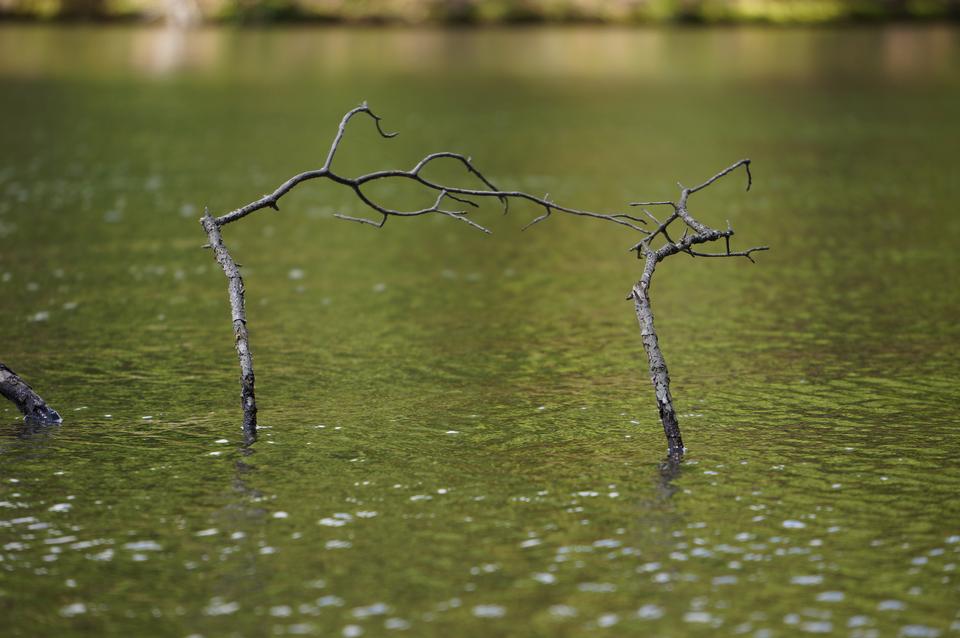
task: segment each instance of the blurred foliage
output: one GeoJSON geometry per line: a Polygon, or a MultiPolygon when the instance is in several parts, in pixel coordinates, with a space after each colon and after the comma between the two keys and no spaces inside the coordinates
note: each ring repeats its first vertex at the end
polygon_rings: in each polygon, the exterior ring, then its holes
{"type": "Polygon", "coordinates": [[[898,19],[960,18],[960,0],[0,0],[0,17],[32,19],[134,19],[159,20],[186,15],[209,21],[263,22],[298,21],[413,23],[583,22],[617,23],[668,22],[711,22],[825,23],[832,22],[898,19]]]}

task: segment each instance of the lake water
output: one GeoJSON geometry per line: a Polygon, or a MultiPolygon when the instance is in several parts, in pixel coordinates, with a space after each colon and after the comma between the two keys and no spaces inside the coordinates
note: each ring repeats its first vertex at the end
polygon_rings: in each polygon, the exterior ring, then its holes
{"type": "MultiPolygon", "coordinates": [[[[0,405],[0,610],[9,636],[627,636],[806,635],[934,637],[960,635],[960,468],[958,322],[960,30],[941,26],[808,30],[717,29],[278,30],[171,32],[159,28],[0,26],[0,308],[4,329],[1,357],[65,416],[63,426],[28,432],[11,404],[0,405]],[[447,218],[392,219],[382,230],[336,220],[331,213],[363,214],[349,192],[331,183],[303,183],[280,204],[226,228],[224,236],[245,272],[262,432],[250,455],[240,449],[239,391],[225,280],[207,250],[198,219],[206,205],[219,214],[257,198],[296,172],[320,166],[341,114],[365,98],[399,138],[381,141],[368,121],[353,122],[336,163],[345,175],[411,165],[430,151],[469,153],[496,183],[595,210],[621,210],[628,200],[676,198],[676,181],[693,185],[744,156],[754,161],[754,189],[738,173],[693,197],[690,209],[715,226],[733,223],[736,247],[769,244],[756,261],[670,258],[659,268],[651,294],[689,455],[675,472],[660,471],[665,450],[632,305],[623,299],[640,272],[630,229],[561,215],[521,233],[538,211],[517,204],[506,217],[491,203],[474,214],[492,236],[447,218]]],[[[373,194],[396,206],[420,206],[432,196],[391,184],[373,194]]],[[[470,184],[453,166],[434,174],[470,184]]]]}

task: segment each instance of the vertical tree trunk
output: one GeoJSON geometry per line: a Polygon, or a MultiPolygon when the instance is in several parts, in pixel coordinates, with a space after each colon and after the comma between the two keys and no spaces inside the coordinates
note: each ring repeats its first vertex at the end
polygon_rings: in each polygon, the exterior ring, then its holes
{"type": "Polygon", "coordinates": [[[210,245],[229,282],[228,286],[236,345],[241,371],[241,399],[243,411],[243,431],[246,443],[250,443],[256,440],[257,426],[257,410],[255,398],[255,378],[246,322],[244,289],[244,285],[238,266],[234,261],[223,242],[220,229],[213,217],[207,214],[200,220],[208,236],[210,245]]]}
{"type": "Polygon", "coordinates": [[[55,409],[50,408],[42,398],[34,392],[32,388],[14,372],[4,364],[0,362],[0,394],[14,403],[28,421],[51,424],[61,423],[62,419],[55,409]]]}
{"type": "Polygon", "coordinates": [[[668,456],[673,459],[680,459],[685,451],[670,391],[670,381],[667,366],[659,345],[658,339],[654,327],[654,320],[649,297],[650,282],[658,260],[655,256],[647,254],[642,279],[634,286],[632,294],[640,327],[643,345],[648,358],[651,381],[654,388],[661,421],[668,443],[668,456]]]}

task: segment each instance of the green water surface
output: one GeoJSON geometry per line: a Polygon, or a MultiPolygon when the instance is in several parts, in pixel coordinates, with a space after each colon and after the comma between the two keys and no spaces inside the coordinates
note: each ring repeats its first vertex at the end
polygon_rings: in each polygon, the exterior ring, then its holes
{"type": "MultiPolygon", "coordinates": [[[[960,182],[960,31],[950,26],[812,30],[203,30],[184,34],[159,28],[0,26],[0,359],[26,377],[64,416],[63,426],[30,432],[10,404],[0,405],[0,607],[4,636],[346,636],[488,637],[806,635],[925,637],[960,635],[960,437],[958,433],[960,182]],[[740,172],[694,196],[690,210],[715,226],[733,223],[736,247],[770,245],[757,261],[671,258],[657,271],[652,297],[689,453],[675,473],[659,470],[665,448],[628,292],[641,265],[626,249],[639,238],[621,226],[560,216],[520,233],[538,211],[518,203],[506,217],[490,203],[474,214],[492,236],[447,218],[392,219],[382,230],[334,219],[332,213],[364,214],[350,192],[330,183],[303,183],[281,203],[224,230],[246,279],[262,431],[251,455],[240,449],[239,391],[225,283],[197,222],[205,206],[220,214],[261,196],[298,171],[320,166],[341,114],[365,98],[400,137],[382,141],[365,120],[351,126],[336,164],[344,175],[411,165],[433,150],[469,153],[496,183],[595,210],[622,210],[628,200],[676,198],[676,182],[695,184],[744,156],[754,161],[754,188],[747,194],[740,172]]],[[[407,208],[431,203],[433,196],[394,183],[372,191],[382,201],[407,208]]],[[[435,177],[471,184],[455,167],[438,166],[435,177]]]]}

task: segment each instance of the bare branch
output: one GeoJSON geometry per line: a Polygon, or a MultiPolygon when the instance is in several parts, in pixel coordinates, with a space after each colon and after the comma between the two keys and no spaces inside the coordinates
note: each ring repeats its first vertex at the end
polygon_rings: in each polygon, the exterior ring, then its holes
{"type": "Polygon", "coordinates": [[[686,252],[692,256],[699,257],[744,257],[748,259],[753,263],[756,263],[750,255],[755,252],[770,250],[768,246],[756,246],[743,251],[736,251],[732,252],[728,250],[726,253],[704,253],[687,249],[686,252]]]}
{"type": "MultiPolygon", "coordinates": [[[[743,159],[726,168],[696,187],[686,188],[678,182],[681,193],[678,202],[663,201],[633,202],[630,206],[671,206],[674,212],[661,222],[644,207],[643,212],[658,225],[651,231],[634,228],[647,235],[629,249],[645,259],[643,274],[626,299],[633,299],[641,333],[642,341],[648,360],[651,381],[653,385],[660,418],[668,444],[668,454],[671,459],[678,460],[684,455],[683,441],[670,390],[670,379],[655,329],[649,294],[649,289],[654,272],[661,261],[674,254],[685,253],[693,257],[744,257],[753,262],[752,253],[768,250],[768,246],[760,246],[741,251],[732,251],[729,239],[735,234],[728,221],[726,230],[721,231],[710,227],[692,216],[687,208],[687,201],[690,195],[700,191],[742,166],[747,172],[747,191],[753,185],[749,159],[743,159]],[[716,241],[724,239],[725,253],[698,252],[692,248],[696,245],[716,241]],[[683,236],[675,243],[668,228],[679,220],[684,224],[683,236]],[[650,247],[657,235],[663,235],[665,243],[655,250],[650,247]]],[[[531,223],[537,223],[547,216],[543,215],[531,223]]],[[[622,224],[622,220],[610,219],[622,224]]],[[[567,211],[557,206],[558,211],[567,211]]]]}
{"type": "Polygon", "coordinates": [[[21,378],[12,370],[0,362],[0,395],[11,401],[24,416],[25,422],[46,425],[58,424],[62,422],[62,418],[58,412],[52,408],[21,378]]]}
{"type": "Polygon", "coordinates": [[[335,217],[342,220],[382,228],[389,217],[413,217],[434,214],[452,218],[484,233],[490,233],[489,229],[467,217],[466,211],[444,209],[443,203],[446,198],[474,208],[479,206],[472,198],[495,198],[501,202],[506,214],[511,198],[528,201],[543,208],[545,212],[530,224],[545,220],[555,211],[613,222],[643,233],[647,232],[637,224],[646,224],[643,219],[619,213],[605,214],[559,206],[546,197],[540,198],[518,191],[500,191],[484,174],[479,171],[468,156],[447,151],[428,154],[409,170],[382,170],[355,177],[340,175],[331,168],[348,126],[354,116],[365,115],[372,118],[381,137],[390,138],[397,134],[383,131],[380,119],[365,102],[343,115],[323,164],[320,168],[299,173],[288,179],[273,191],[248,204],[215,218],[206,213],[201,221],[211,247],[228,280],[237,351],[241,367],[241,392],[244,415],[244,433],[247,441],[255,440],[257,411],[254,395],[254,375],[246,325],[244,289],[238,265],[234,262],[221,237],[221,228],[264,208],[279,210],[279,200],[297,185],[308,180],[325,179],[350,189],[361,203],[380,216],[379,220],[336,213],[335,217]],[[428,207],[407,211],[390,208],[371,199],[362,189],[365,185],[381,180],[397,179],[411,181],[436,194],[435,202],[428,207]],[[447,185],[424,177],[422,173],[432,163],[445,158],[461,164],[468,174],[480,182],[484,188],[471,188],[447,185]]]}
{"type": "Polygon", "coordinates": [[[366,101],[357,107],[345,114],[341,121],[323,166],[323,170],[328,170],[332,163],[335,154],[338,149],[346,130],[347,125],[354,116],[360,113],[364,113],[372,118],[380,135],[385,138],[390,138],[395,137],[398,133],[385,133],[380,125],[381,119],[370,110],[366,101]]]}
{"type": "Polygon", "coordinates": [[[551,216],[552,211],[551,207],[547,206],[544,213],[534,219],[522,227],[520,231],[524,231],[538,223],[539,223],[547,219],[551,216]]]}
{"type": "Polygon", "coordinates": [[[677,207],[676,203],[669,201],[653,201],[649,202],[632,202],[627,205],[632,206],[670,206],[676,209],[677,207]]]}
{"type": "Polygon", "coordinates": [[[383,215],[379,222],[365,218],[354,217],[336,213],[332,216],[342,220],[366,224],[374,226],[381,229],[389,216],[383,215]]]}
{"type": "Polygon", "coordinates": [[[692,194],[702,190],[733,171],[740,166],[744,166],[746,169],[748,181],[746,190],[749,191],[752,184],[752,176],[750,170],[751,159],[742,159],[723,170],[695,188],[684,189],[690,194],[692,194]]]}

